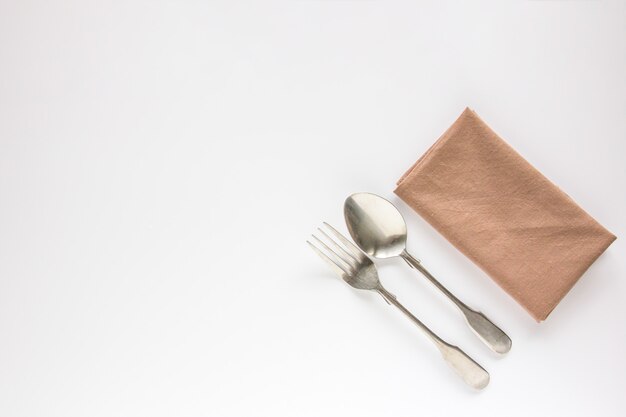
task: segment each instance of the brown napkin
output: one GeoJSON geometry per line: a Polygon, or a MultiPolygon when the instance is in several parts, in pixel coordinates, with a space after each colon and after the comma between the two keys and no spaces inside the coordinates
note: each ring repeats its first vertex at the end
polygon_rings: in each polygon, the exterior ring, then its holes
{"type": "Polygon", "coordinates": [[[399,181],[395,193],[492,278],[538,321],[544,320],[588,268],[616,238],[582,209],[567,195],[541,174],[495,133],[471,109],[466,109],[456,121],[399,181]]]}

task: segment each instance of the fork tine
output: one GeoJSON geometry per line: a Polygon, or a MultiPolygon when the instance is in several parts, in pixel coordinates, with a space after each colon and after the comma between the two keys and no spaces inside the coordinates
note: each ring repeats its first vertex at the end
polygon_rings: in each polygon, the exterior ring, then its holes
{"type": "Polygon", "coordinates": [[[361,261],[366,255],[356,246],[345,237],[333,227],[329,224],[325,222],[322,223],[332,232],[332,234],[339,239],[350,253],[351,253],[352,257],[358,261],[361,261]]]}
{"type": "Polygon", "coordinates": [[[346,250],[343,246],[339,244],[321,228],[318,228],[318,230],[327,240],[335,250],[334,251],[335,253],[340,252],[344,255],[340,258],[345,262],[349,261],[350,266],[354,268],[358,267],[359,260],[352,254],[346,250]]]}
{"type": "MultiPolygon", "coordinates": [[[[313,239],[319,244],[318,247],[326,250],[328,256],[337,260],[339,260],[339,263],[345,266],[344,270],[347,269],[348,273],[352,273],[355,269],[356,265],[349,262],[349,259],[347,259],[336,251],[329,247],[327,243],[326,243],[315,235],[312,235],[313,239]]],[[[332,244],[337,245],[333,241],[332,244]]]]}
{"type": "Polygon", "coordinates": [[[331,266],[331,268],[343,278],[344,275],[350,275],[350,265],[344,265],[341,261],[341,257],[339,262],[335,253],[326,245],[314,235],[311,236],[326,250],[321,249],[309,241],[306,241],[312,249],[325,261],[331,266]],[[334,256],[331,256],[324,252],[328,252],[334,256]]]}

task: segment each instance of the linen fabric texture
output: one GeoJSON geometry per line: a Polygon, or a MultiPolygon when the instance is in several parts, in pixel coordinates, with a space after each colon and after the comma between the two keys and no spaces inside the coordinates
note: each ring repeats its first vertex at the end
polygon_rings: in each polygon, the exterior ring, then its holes
{"type": "Polygon", "coordinates": [[[568,196],[532,166],[488,126],[471,109],[466,109],[454,123],[435,143],[398,181],[395,193],[515,299],[536,321],[543,321],[596,259],[606,250],[616,237],[590,216],[568,196]]]}

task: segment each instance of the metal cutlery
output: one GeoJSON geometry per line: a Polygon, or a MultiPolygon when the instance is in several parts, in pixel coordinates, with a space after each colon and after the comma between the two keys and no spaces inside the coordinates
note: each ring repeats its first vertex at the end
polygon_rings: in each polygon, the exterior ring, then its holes
{"type": "Polygon", "coordinates": [[[473,310],[455,296],[448,290],[415,258],[406,249],[407,232],[405,220],[394,205],[382,197],[368,193],[356,193],[347,198],[344,205],[344,215],[349,232],[356,244],[368,255],[378,258],[387,258],[399,256],[412,268],[416,269],[422,274],[456,305],[464,316],[468,325],[479,338],[494,351],[500,354],[505,354],[511,349],[512,341],[503,331],[480,312],[473,310]]]}
{"type": "Polygon", "coordinates": [[[445,360],[452,368],[467,384],[476,389],[482,389],[488,385],[490,378],[489,373],[459,348],[444,341],[418,319],[408,310],[390,293],[383,287],[378,277],[376,268],[372,260],[340,233],[328,224],[323,223],[328,233],[321,228],[317,228],[323,238],[322,240],[313,234],[314,245],[311,241],[306,241],[316,253],[331,266],[331,267],[343,280],[354,288],[374,291],[381,295],[386,302],[395,306],[426,334],[436,346],[445,360]]]}

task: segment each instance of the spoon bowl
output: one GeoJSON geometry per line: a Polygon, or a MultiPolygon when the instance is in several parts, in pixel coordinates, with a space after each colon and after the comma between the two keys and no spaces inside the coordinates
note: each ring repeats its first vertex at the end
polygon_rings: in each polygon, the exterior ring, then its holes
{"type": "Polygon", "coordinates": [[[369,255],[379,258],[388,258],[401,256],[406,247],[407,231],[405,220],[393,204],[377,195],[369,193],[357,193],[348,197],[344,204],[344,214],[347,226],[350,234],[360,248],[369,255]]]}

